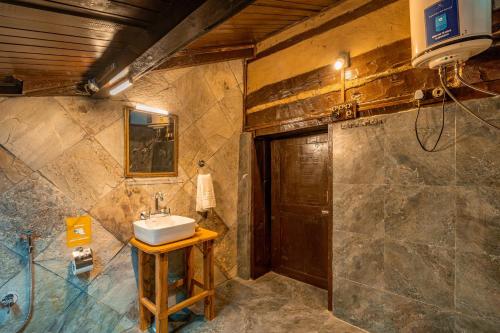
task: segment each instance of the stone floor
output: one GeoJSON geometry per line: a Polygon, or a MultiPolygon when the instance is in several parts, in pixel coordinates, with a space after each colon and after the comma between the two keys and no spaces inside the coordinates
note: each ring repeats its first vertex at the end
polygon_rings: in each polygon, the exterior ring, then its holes
{"type": "MultiPolygon", "coordinates": [[[[169,332],[190,333],[237,333],[244,332],[277,333],[285,332],[290,333],[362,333],[367,331],[359,329],[336,318],[327,310],[327,296],[326,291],[273,273],[269,273],[255,281],[247,281],[236,278],[220,285],[217,289],[217,317],[211,322],[204,321],[203,316],[196,313],[202,313],[202,307],[195,307],[182,318],[172,318],[169,332]]],[[[124,327],[123,333],[140,333],[135,323],[129,328],[124,327]]]]}

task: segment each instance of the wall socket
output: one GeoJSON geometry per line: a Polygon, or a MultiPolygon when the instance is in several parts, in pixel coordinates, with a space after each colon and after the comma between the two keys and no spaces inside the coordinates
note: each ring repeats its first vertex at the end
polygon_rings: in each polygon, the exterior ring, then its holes
{"type": "Polygon", "coordinates": [[[357,117],[357,106],[356,102],[347,102],[345,103],[333,106],[331,110],[332,110],[331,117],[333,121],[341,121],[345,120],[354,119],[357,117]]]}

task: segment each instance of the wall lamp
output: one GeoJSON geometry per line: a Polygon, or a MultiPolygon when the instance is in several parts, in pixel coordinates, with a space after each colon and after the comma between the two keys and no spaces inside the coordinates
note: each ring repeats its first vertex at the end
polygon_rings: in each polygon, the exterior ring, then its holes
{"type": "Polygon", "coordinates": [[[350,66],[350,60],[349,53],[347,52],[340,52],[339,56],[338,57],[335,61],[333,67],[334,65],[334,69],[338,71],[342,69],[350,66]]]}

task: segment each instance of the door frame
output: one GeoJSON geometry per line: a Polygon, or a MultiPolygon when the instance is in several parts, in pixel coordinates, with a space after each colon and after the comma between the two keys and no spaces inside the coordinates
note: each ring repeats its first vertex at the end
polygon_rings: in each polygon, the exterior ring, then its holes
{"type": "MultiPolygon", "coordinates": [[[[269,202],[272,194],[270,189],[262,191],[262,186],[255,186],[255,182],[261,182],[259,168],[263,167],[262,163],[266,164],[272,162],[264,160],[274,158],[268,154],[267,156],[259,155],[255,145],[263,144],[270,144],[271,140],[324,133],[328,133],[328,154],[329,156],[327,165],[328,175],[328,185],[329,189],[328,204],[331,210],[333,209],[333,179],[332,175],[333,153],[333,144],[332,137],[333,125],[330,124],[322,126],[302,129],[298,131],[282,133],[271,135],[252,138],[252,150],[251,177],[252,181],[250,201],[251,205],[250,213],[251,217],[250,238],[250,275],[253,280],[264,274],[263,270],[256,267],[255,256],[256,247],[254,234],[256,229],[255,226],[257,219],[265,219],[270,224],[271,208],[271,204],[266,207],[254,207],[255,203],[269,202]]],[[[333,307],[333,246],[332,242],[333,234],[333,211],[330,213],[331,218],[328,224],[328,287],[328,310],[332,311],[333,307]]],[[[271,254],[272,248],[269,246],[268,257],[269,266],[267,271],[271,271],[271,254]]],[[[270,231],[270,228],[265,229],[270,231]]]]}

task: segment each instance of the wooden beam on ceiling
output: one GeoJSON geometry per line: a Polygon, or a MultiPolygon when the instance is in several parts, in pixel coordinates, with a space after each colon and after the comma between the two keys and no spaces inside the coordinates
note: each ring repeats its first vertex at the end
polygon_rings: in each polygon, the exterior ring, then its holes
{"type": "Polygon", "coordinates": [[[157,67],[168,58],[230,17],[234,15],[253,2],[252,0],[216,0],[196,1],[192,0],[191,4],[197,5],[195,9],[185,4],[174,6],[151,30],[155,36],[149,36],[149,40],[161,35],[155,42],[147,46],[142,36],[132,36],[126,49],[120,51],[118,56],[111,61],[96,77],[101,89],[98,93],[94,94],[95,97],[106,97],[110,87],[109,80],[123,71],[128,71],[128,76],[132,81],[137,79],[149,71],[157,67]],[[191,12],[186,13],[187,9],[191,12]]]}
{"type": "Polygon", "coordinates": [[[125,25],[144,28],[148,26],[147,22],[151,17],[153,15],[136,17],[132,15],[132,7],[129,8],[125,7],[119,3],[118,4],[109,2],[106,6],[102,6],[94,5],[92,10],[92,5],[85,1],[74,0],[67,3],[61,2],[38,0],[3,0],[2,2],[20,7],[24,7],[62,14],[77,16],[90,19],[99,20],[125,25]],[[98,7],[101,7],[115,9],[114,11],[105,11],[98,7]]]}
{"type": "Polygon", "coordinates": [[[254,45],[242,45],[244,46],[226,47],[222,47],[199,49],[194,50],[188,49],[181,51],[169,58],[167,60],[153,70],[167,70],[194,66],[230,60],[252,58],[254,55],[254,45]]]}

